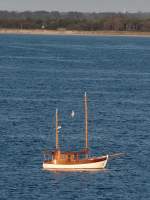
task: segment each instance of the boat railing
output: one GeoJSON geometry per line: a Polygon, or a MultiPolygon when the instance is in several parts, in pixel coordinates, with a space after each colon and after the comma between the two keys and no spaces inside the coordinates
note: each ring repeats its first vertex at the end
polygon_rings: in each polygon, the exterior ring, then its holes
{"type": "Polygon", "coordinates": [[[52,153],[53,151],[48,150],[44,150],[43,152],[44,160],[52,160],[52,153]]]}
{"type": "Polygon", "coordinates": [[[43,151],[44,159],[45,160],[69,160],[67,161],[74,160],[78,160],[85,159],[85,156],[87,159],[89,151],[88,149],[84,149],[80,151],[73,151],[75,152],[70,151],[69,153],[69,151],[65,152],[58,150],[53,151],[47,150],[43,151]]]}

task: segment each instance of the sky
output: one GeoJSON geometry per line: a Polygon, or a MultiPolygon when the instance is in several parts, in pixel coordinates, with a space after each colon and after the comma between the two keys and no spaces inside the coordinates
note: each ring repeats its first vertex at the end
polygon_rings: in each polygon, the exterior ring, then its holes
{"type": "Polygon", "coordinates": [[[72,11],[91,12],[109,12],[113,11],[118,12],[136,12],[140,11],[145,12],[150,12],[150,0],[0,0],[0,10],[19,11],[31,10],[32,11],[40,10],[53,11],[72,11]]]}

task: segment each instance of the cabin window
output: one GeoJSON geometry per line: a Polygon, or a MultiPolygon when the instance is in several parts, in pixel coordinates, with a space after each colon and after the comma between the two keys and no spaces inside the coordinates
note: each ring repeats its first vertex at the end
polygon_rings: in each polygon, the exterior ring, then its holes
{"type": "Polygon", "coordinates": [[[66,158],[65,154],[61,154],[61,159],[65,159],[66,158]]]}
{"type": "Polygon", "coordinates": [[[78,155],[74,154],[74,160],[77,160],[77,156],[78,155]]]}
{"type": "Polygon", "coordinates": [[[85,154],[80,154],[79,157],[80,159],[84,159],[85,158],[85,154]]]}
{"type": "Polygon", "coordinates": [[[68,155],[68,159],[70,162],[71,157],[72,156],[68,155]]]}

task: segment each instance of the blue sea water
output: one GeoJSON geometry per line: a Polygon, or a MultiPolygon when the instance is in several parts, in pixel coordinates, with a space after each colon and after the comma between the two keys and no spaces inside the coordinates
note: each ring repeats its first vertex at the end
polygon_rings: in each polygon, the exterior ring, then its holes
{"type": "Polygon", "coordinates": [[[134,37],[115,37],[81,36],[47,36],[15,35],[0,35],[0,200],[52,200],[56,199],[63,200],[90,200],[94,199],[107,200],[146,200],[150,199],[150,109],[150,38],[134,37]],[[42,170],[42,164],[43,158],[42,151],[45,149],[53,149],[55,145],[54,116],[56,106],[60,111],[59,117],[62,128],[59,133],[60,141],[60,145],[62,149],[72,150],[81,149],[84,144],[83,94],[86,90],[88,94],[89,114],[89,144],[91,148],[91,154],[96,155],[111,154],[121,152],[126,154],[119,158],[109,160],[106,171],[96,172],[56,172],[46,172],[42,170]],[[72,120],[70,116],[71,110],[75,110],[75,116],[72,120]]]}

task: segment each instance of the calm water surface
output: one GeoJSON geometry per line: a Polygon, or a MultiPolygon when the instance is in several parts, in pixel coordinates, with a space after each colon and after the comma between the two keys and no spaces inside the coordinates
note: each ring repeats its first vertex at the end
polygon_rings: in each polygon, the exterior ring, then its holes
{"type": "Polygon", "coordinates": [[[74,200],[78,199],[85,200],[97,199],[108,200],[146,200],[150,198],[150,169],[149,165],[150,161],[149,155],[150,149],[150,38],[126,37],[52,36],[8,35],[0,35],[0,200],[42,200],[53,199],[66,200],[74,200]],[[125,152],[126,156],[112,160],[108,163],[106,171],[98,172],[84,172],[56,173],[46,172],[42,170],[42,164],[43,158],[42,151],[47,148],[54,149],[55,136],[53,127],[55,108],[59,108],[62,127],[60,134],[60,144],[63,149],[75,150],[80,148],[84,145],[83,114],[83,97],[84,91],[87,91],[89,99],[89,141],[91,148],[91,154],[95,155],[108,154],[119,152],[125,152]],[[71,110],[75,110],[75,118],[71,119],[70,114],[71,110]]]}

